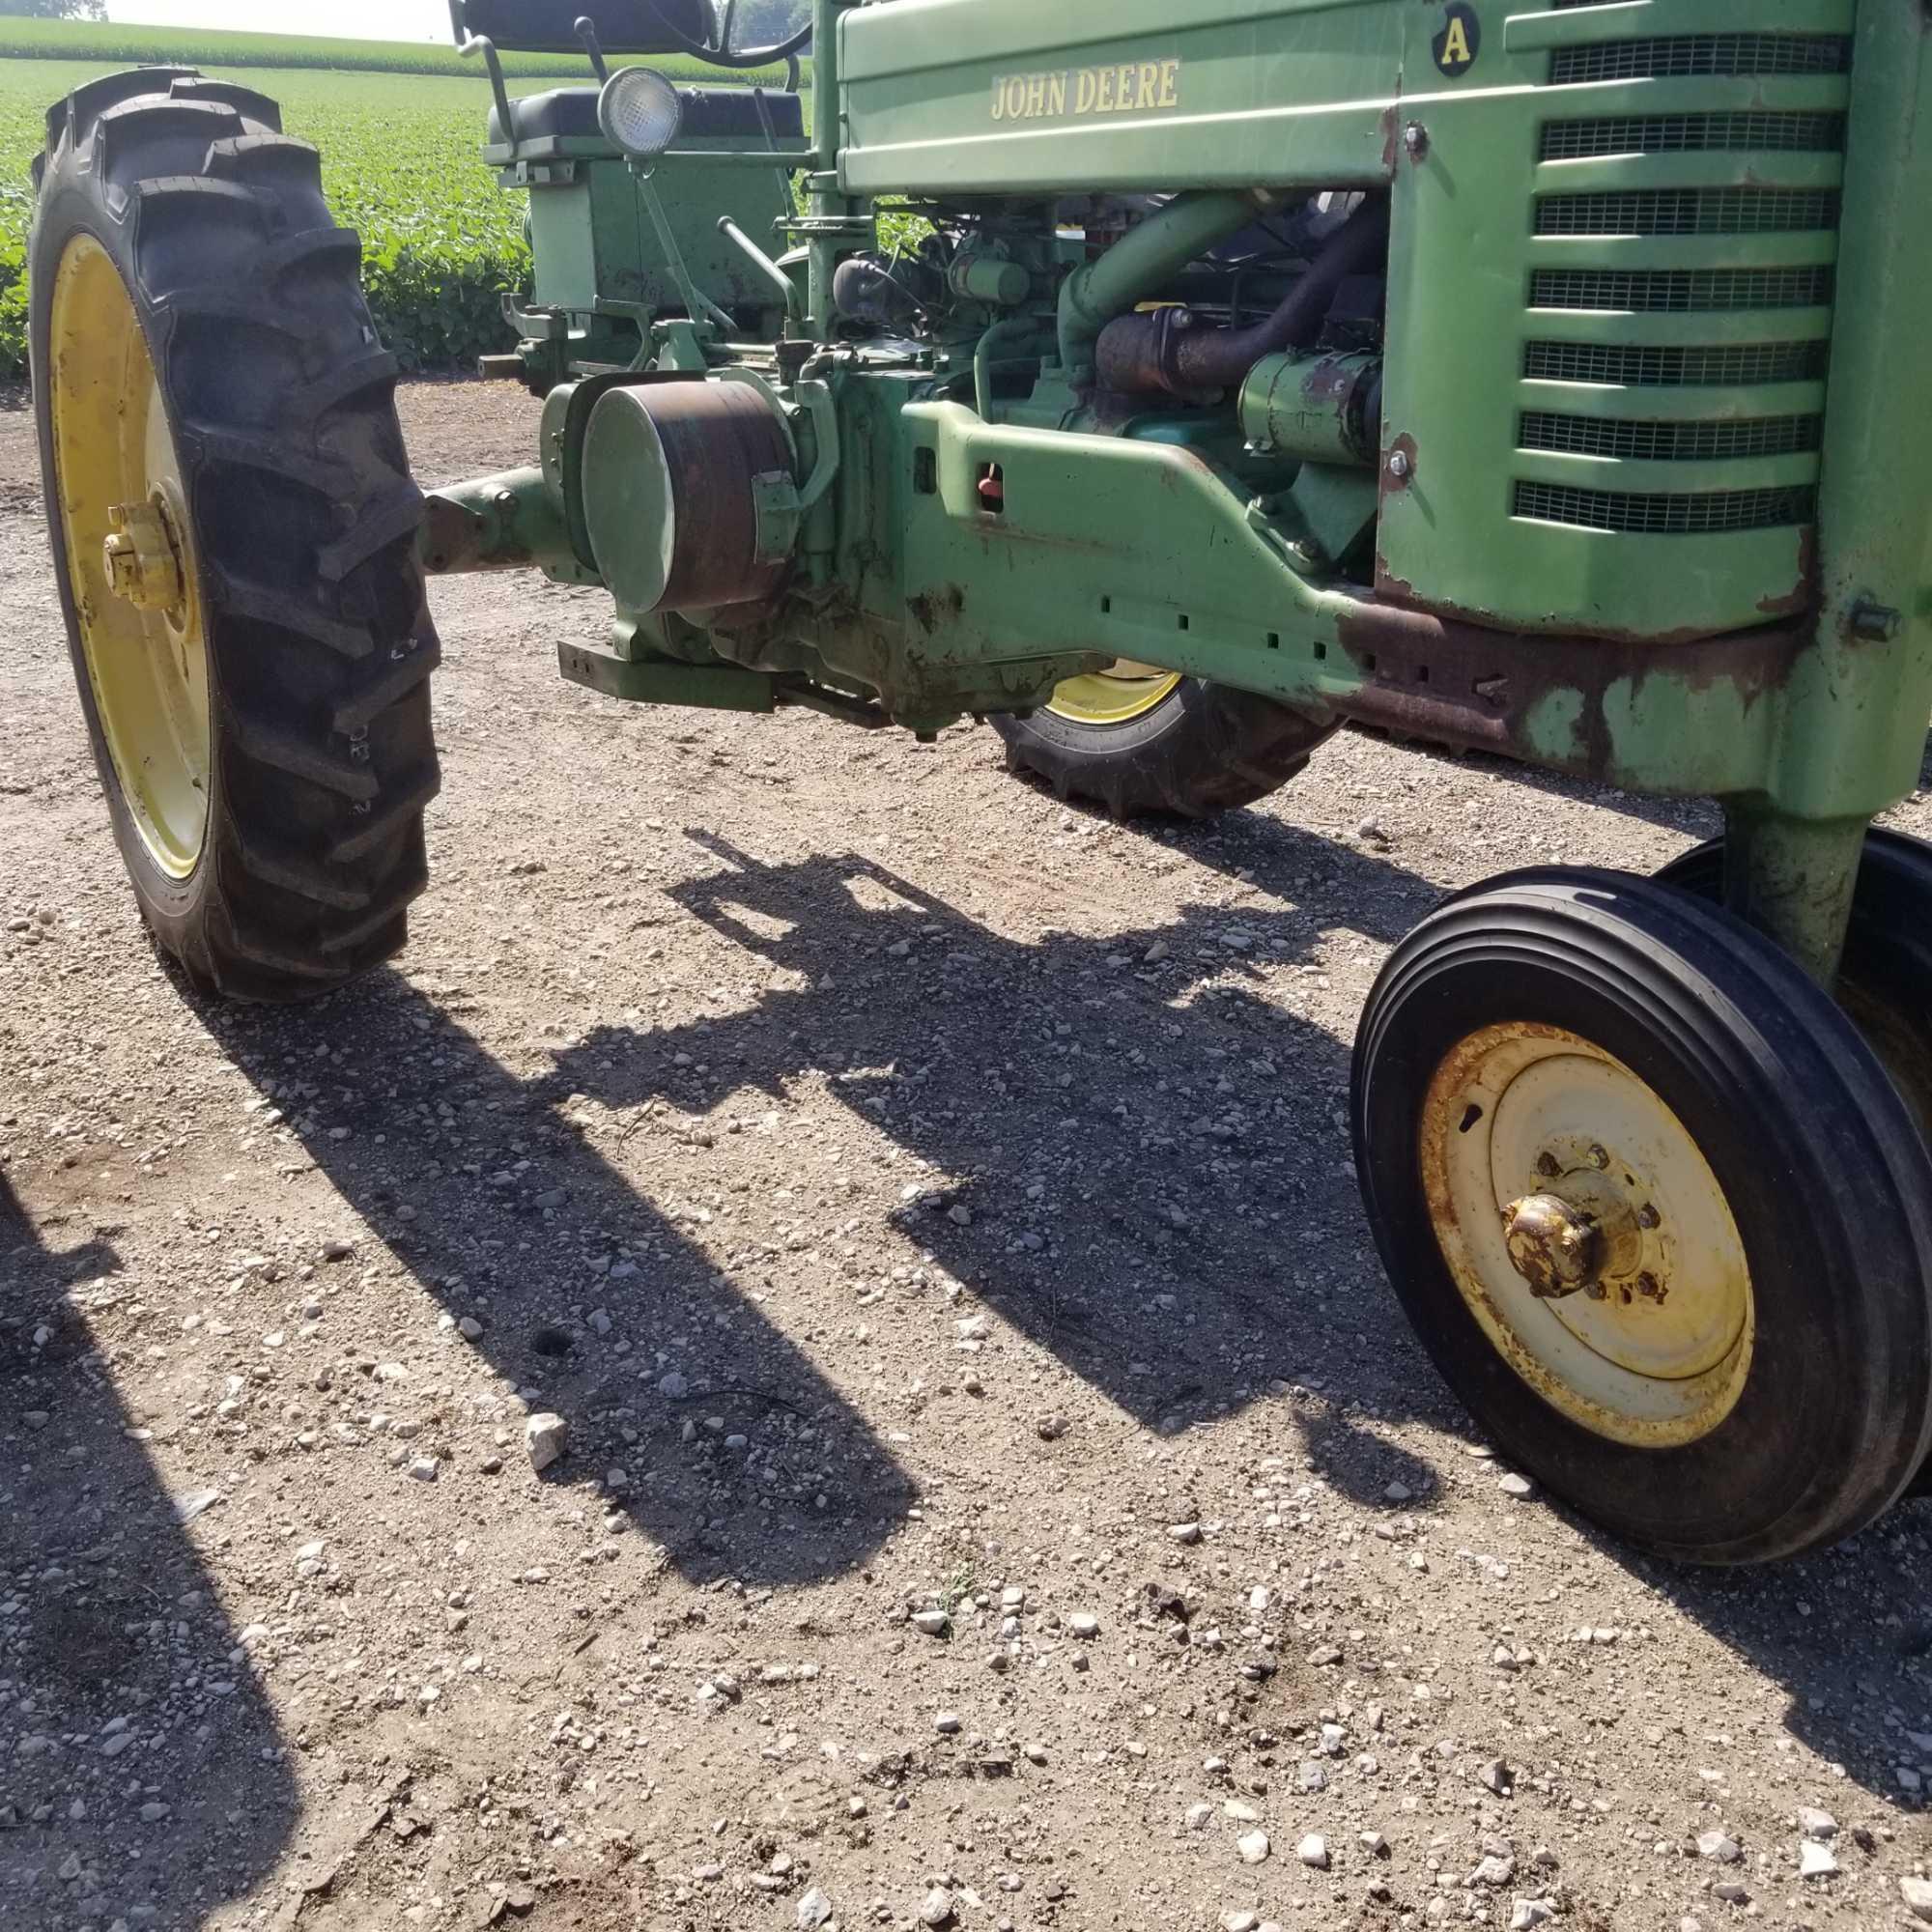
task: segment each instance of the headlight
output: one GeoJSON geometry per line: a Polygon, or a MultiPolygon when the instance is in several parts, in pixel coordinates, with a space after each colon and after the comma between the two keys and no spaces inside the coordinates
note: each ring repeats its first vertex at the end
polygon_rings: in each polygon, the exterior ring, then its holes
{"type": "Polygon", "coordinates": [[[613,74],[603,88],[599,102],[599,124],[608,138],[634,159],[652,159],[672,146],[682,125],[683,101],[677,88],[659,71],[641,66],[626,68],[613,74]]]}

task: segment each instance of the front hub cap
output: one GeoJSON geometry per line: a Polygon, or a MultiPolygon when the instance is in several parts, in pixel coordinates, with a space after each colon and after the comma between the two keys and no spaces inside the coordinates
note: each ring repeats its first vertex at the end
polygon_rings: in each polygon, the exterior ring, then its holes
{"type": "Polygon", "coordinates": [[[1638,1446],[1679,1446],[1709,1435],[1733,1408],[1747,1378],[1754,1338],[1754,1308],[1747,1255],[1719,1182],[1674,1111],[1636,1074],[1605,1051],[1568,1032],[1526,1024],[1487,1028],[1459,1043],[1437,1069],[1425,1102],[1418,1151],[1435,1235],[1457,1289],[1492,1346],[1551,1406],[1595,1434],[1638,1446]]]}
{"type": "Polygon", "coordinates": [[[51,302],[49,355],[50,423],[58,482],[58,505],[84,672],[123,801],[151,861],[167,877],[185,881],[199,864],[207,835],[211,756],[209,660],[186,493],[160,385],[130,295],[109,255],[92,236],[78,235],[59,263],[51,302]]]}
{"type": "Polygon", "coordinates": [[[1555,1300],[1595,1283],[1603,1246],[1596,1224],[1556,1195],[1537,1194],[1523,1197],[1505,1210],[1505,1238],[1511,1262],[1537,1296],[1555,1300]]]}
{"type": "Polygon", "coordinates": [[[158,503],[112,506],[109,511],[110,531],[103,544],[103,563],[112,594],[143,611],[179,611],[183,594],[182,575],[164,513],[158,503]]]}

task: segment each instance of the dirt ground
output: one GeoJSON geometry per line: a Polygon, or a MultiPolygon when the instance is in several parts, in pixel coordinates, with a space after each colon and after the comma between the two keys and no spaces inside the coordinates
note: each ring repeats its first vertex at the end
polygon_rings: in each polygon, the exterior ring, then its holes
{"type": "MultiPolygon", "coordinates": [[[[0,426],[0,1926],[585,1928],[1002,1927],[1126,1932],[1462,1923],[1628,1929],[1907,1924],[1898,1881],[1932,1864],[1919,1781],[1932,1776],[1932,1588],[1925,1505],[1906,1506],[1844,1549],[1774,1574],[1685,1575],[1636,1560],[1536,1495],[1518,1500],[1405,1328],[1361,1220],[1343,1122],[1349,1041],[1378,961],[1445,890],[1535,857],[1651,868],[1707,830],[1707,817],[1350,734],[1278,799],[1208,829],[1129,830],[1061,807],[1007,775],[990,730],[884,743],[828,723],[631,711],[560,683],[554,644],[601,627],[599,600],[507,579],[440,588],[444,792],[430,822],[435,882],[395,970],[298,1012],[199,1005],[159,966],[135,922],[85,748],[45,554],[29,418],[0,426]],[[1802,1806],[1831,1813],[1835,1873],[1801,1878],[1802,1806]],[[538,1476],[524,1442],[529,1411],[567,1419],[568,1456],[538,1476]]],[[[526,461],[534,410],[498,390],[418,386],[403,401],[424,482],[526,461]]]]}

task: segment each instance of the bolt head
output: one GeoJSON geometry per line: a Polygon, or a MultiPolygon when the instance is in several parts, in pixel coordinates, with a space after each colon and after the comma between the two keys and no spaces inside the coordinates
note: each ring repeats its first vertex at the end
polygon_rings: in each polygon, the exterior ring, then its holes
{"type": "Polygon", "coordinates": [[[1399,480],[1406,477],[1410,472],[1410,460],[1407,453],[1398,448],[1389,455],[1386,466],[1389,475],[1399,480]]]}

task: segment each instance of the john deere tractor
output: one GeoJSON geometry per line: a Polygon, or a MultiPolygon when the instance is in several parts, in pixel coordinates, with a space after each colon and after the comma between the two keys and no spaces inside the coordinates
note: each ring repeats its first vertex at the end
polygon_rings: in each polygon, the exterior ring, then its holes
{"type": "Polygon", "coordinates": [[[1494,1443],[1615,1535],[1678,1559],[1742,1564],[1815,1548],[1870,1521],[1914,1485],[1932,1442],[1932,849],[1869,824],[1918,784],[1932,699],[1931,14],[1914,0],[821,0],[798,40],[744,49],[704,0],[452,0],[455,35],[491,81],[485,162],[528,204],[535,274],[485,373],[543,399],[529,467],[424,497],[411,479],[385,355],[359,291],[357,240],[330,219],[315,155],[247,88],[153,67],[90,82],[51,109],[32,242],[33,363],[53,547],[80,690],[119,842],[150,927],[197,986],[260,1001],[322,992],[396,952],[426,873],[421,815],[437,787],[426,577],[511,569],[610,593],[609,640],[559,648],[561,675],[615,700],[822,717],[923,734],[983,716],[1022,773],[1116,812],[1209,813],[1272,792],[1348,720],[1649,792],[1721,800],[1726,835],[1658,878],[1541,867],[1454,895],[1394,951],[1360,1023],[1352,1123],[1366,1210],[1396,1291],[1443,1374],[1494,1443]],[[583,83],[512,99],[501,48],[580,54],[583,83]],[[637,56],[707,59],[719,84],[680,87],[637,56]]]}

